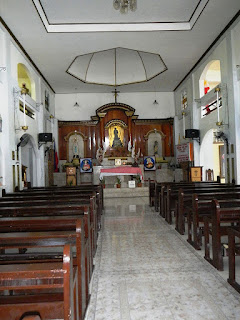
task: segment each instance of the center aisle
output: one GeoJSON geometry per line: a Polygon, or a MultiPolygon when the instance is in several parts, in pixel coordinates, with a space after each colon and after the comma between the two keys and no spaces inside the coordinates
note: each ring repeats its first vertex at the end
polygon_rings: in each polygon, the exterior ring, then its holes
{"type": "Polygon", "coordinates": [[[105,212],[103,218],[102,230],[99,239],[93,282],[93,288],[89,308],[85,320],[163,320],[167,319],[202,320],[210,319],[225,320],[240,320],[240,295],[220,276],[216,270],[197,254],[191,246],[148,205],[148,198],[123,198],[105,201],[105,212]]]}

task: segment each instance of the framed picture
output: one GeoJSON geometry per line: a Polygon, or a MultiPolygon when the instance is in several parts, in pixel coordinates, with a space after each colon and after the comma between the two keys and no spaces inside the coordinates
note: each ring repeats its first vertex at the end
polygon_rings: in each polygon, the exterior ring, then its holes
{"type": "Polygon", "coordinates": [[[115,166],[121,166],[122,162],[121,159],[115,159],[115,166]]]}
{"type": "Polygon", "coordinates": [[[83,173],[92,173],[93,169],[92,159],[90,158],[81,158],[80,161],[80,172],[83,173]]]}
{"type": "Polygon", "coordinates": [[[144,170],[148,171],[152,170],[156,170],[155,161],[155,156],[145,156],[144,159],[144,170]]]}

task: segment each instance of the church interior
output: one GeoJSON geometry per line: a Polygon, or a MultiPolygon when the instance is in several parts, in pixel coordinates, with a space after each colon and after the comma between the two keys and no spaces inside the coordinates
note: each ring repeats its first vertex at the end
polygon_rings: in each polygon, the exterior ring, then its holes
{"type": "Polygon", "coordinates": [[[152,0],[130,0],[92,1],[70,0],[0,0],[0,283],[0,320],[164,320],[240,319],[240,0],[184,0],[180,1],[152,0]]]}

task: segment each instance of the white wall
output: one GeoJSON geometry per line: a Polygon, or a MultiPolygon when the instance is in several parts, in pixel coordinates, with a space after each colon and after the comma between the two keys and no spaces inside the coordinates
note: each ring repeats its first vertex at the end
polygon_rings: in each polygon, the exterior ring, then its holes
{"type": "MultiPolygon", "coordinates": [[[[78,94],[56,94],[55,99],[56,109],[56,113],[55,115],[58,120],[73,121],[86,120],[90,120],[90,117],[96,115],[96,109],[107,103],[115,102],[113,94],[101,93],[92,94],[88,93],[80,93],[78,94]],[[80,106],[79,108],[74,108],[73,106],[77,101],[80,106]]],[[[139,119],[144,119],[165,118],[174,117],[175,113],[174,100],[174,94],[170,92],[160,92],[156,93],[120,93],[117,100],[118,102],[127,104],[136,109],[135,114],[139,115],[139,119]],[[155,99],[158,101],[159,105],[154,105],[153,103],[155,99]]]]}
{"type": "MultiPolygon", "coordinates": [[[[21,168],[21,156],[18,162],[15,156],[15,160],[12,159],[12,152],[16,153],[17,145],[20,141],[21,136],[25,133],[21,128],[24,123],[24,115],[19,109],[19,103],[18,99],[24,99],[19,94],[17,67],[18,63],[22,63],[28,68],[31,78],[35,82],[36,96],[35,100],[26,95],[26,100],[28,104],[35,113],[35,118],[34,120],[26,116],[26,124],[28,127],[27,133],[32,137],[32,143],[35,147],[36,163],[33,175],[33,185],[38,186],[45,185],[44,149],[44,147],[37,149],[38,141],[38,133],[44,132],[44,119],[46,112],[48,119],[50,115],[55,113],[54,98],[54,94],[42,78],[24,55],[17,45],[2,25],[0,23],[0,60],[1,66],[6,66],[6,72],[0,72],[0,86],[1,96],[0,113],[3,119],[3,131],[0,135],[0,147],[2,152],[3,184],[9,193],[13,191],[13,166],[21,168]],[[46,111],[41,102],[44,102],[43,97],[46,88],[49,92],[50,96],[50,112],[46,111]],[[13,94],[15,90],[17,93],[13,94]]],[[[15,169],[15,175],[17,180],[17,172],[15,169]]]]}
{"type": "MultiPolygon", "coordinates": [[[[224,132],[229,141],[229,145],[233,144],[237,153],[227,155],[230,159],[229,163],[232,164],[231,158],[235,158],[235,172],[237,172],[235,178],[239,184],[240,182],[240,95],[240,82],[237,78],[237,70],[236,65],[240,65],[240,18],[238,18],[230,28],[226,31],[209,52],[205,55],[201,61],[175,92],[175,104],[177,117],[175,123],[175,131],[179,133],[181,138],[183,130],[183,124],[181,112],[181,92],[185,89],[187,90],[188,100],[189,104],[186,117],[186,129],[189,124],[192,128],[200,130],[201,141],[207,137],[210,129],[217,129],[224,132]],[[226,90],[222,89],[223,99],[223,106],[220,110],[220,119],[225,125],[218,128],[216,124],[217,120],[217,111],[212,112],[211,114],[201,119],[201,105],[197,99],[200,99],[199,86],[199,79],[206,66],[213,60],[220,60],[221,68],[221,85],[226,86],[226,90]]],[[[196,141],[194,144],[194,159],[195,165],[201,165],[206,166],[207,161],[210,161],[209,154],[199,157],[200,149],[196,141]],[[205,157],[209,158],[206,161],[205,157]]],[[[214,95],[213,91],[207,94],[205,98],[210,95],[214,95]]],[[[180,143],[184,142],[184,139],[181,139],[180,143]]],[[[233,173],[231,167],[229,172],[233,173]]],[[[233,178],[230,174],[230,181],[233,178]]],[[[176,134],[176,144],[178,138],[176,134]]]]}

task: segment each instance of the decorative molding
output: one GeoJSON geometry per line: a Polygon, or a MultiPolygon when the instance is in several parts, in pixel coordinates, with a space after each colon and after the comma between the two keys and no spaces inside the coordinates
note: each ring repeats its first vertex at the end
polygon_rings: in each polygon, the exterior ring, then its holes
{"type": "Polygon", "coordinates": [[[164,141],[165,137],[166,139],[166,135],[160,130],[155,129],[148,131],[146,135],[144,135],[145,142],[146,141],[149,139],[149,135],[152,134],[159,133],[164,141]]]}
{"type": "Polygon", "coordinates": [[[114,125],[118,125],[124,128],[128,128],[127,124],[123,121],[118,119],[114,119],[109,121],[108,121],[105,126],[105,129],[107,129],[112,126],[114,125]]]}
{"type": "Polygon", "coordinates": [[[133,111],[125,111],[125,113],[128,117],[132,117],[134,113],[133,111]]]}
{"type": "Polygon", "coordinates": [[[97,114],[99,118],[104,118],[105,117],[107,113],[105,112],[98,112],[97,114]]]}
{"type": "Polygon", "coordinates": [[[73,131],[69,133],[65,136],[64,135],[64,140],[68,142],[70,137],[75,134],[78,135],[82,136],[83,140],[85,141],[89,138],[83,134],[84,133],[79,132],[76,130],[74,131],[73,131]]]}
{"type": "Polygon", "coordinates": [[[165,123],[172,124],[174,123],[174,119],[173,118],[161,119],[136,119],[136,121],[133,117],[134,121],[134,122],[136,125],[151,124],[161,124],[165,123]]]}
{"type": "Polygon", "coordinates": [[[199,0],[188,21],[175,21],[163,22],[159,21],[153,22],[127,23],[50,23],[43,5],[40,0],[32,0],[36,10],[45,28],[48,33],[59,33],[92,32],[130,32],[153,31],[187,31],[192,29],[206,7],[209,1],[210,0],[199,0]]]}
{"type": "Polygon", "coordinates": [[[105,112],[106,113],[111,110],[115,109],[119,109],[124,111],[126,112],[130,111],[128,112],[133,112],[133,114],[135,113],[135,109],[130,106],[126,104],[120,103],[108,103],[110,104],[106,104],[97,109],[96,112],[97,116],[100,112],[101,113],[105,112]]]}
{"type": "Polygon", "coordinates": [[[84,121],[59,121],[58,123],[58,127],[69,126],[85,126],[83,125],[90,126],[96,126],[98,123],[98,121],[95,121],[88,120],[84,121]]]}

